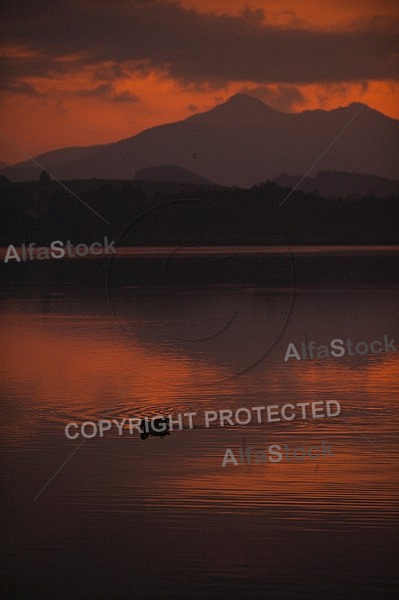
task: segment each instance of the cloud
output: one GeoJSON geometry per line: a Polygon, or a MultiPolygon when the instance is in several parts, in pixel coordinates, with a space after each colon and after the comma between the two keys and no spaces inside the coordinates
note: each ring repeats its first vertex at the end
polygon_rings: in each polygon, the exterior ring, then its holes
{"type": "Polygon", "coordinates": [[[30,83],[14,81],[4,81],[0,83],[0,90],[9,92],[19,94],[34,96],[39,96],[40,94],[33,85],[30,84],[30,83]]]}
{"type": "Polygon", "coordinates": [[[27,76],[44,77],[64,73],[88,66],[97,66],[97,78],[112,81],[135,69],[161,71],[187,85],[213,82],[252,81],[261,85],[273,83],[296,84],[336,81],[357,81],[370,79],[398,80],[399,47],[396,22],[388,23],[377,20],[363,21],[350,31],[309,31],[302,29],[286,29],[266,24],[263,10],[247,10],[239,15],[217,15],[184,8],[177,3],[161,2],[131,2],[116,0],[111,5],[103,0],[69,0],[65,9],[53,2],[32,3],[28,0],[17,0],[6,8],[2,19],[1,32],[4,45],[14,44],[33,53],[33,57],[7,58],[3,66],[3,77],[15,81],[27,76]],[[74,60],[59,60],[72,55],[74,60]],[[100,66],[111,62],[115,65],[106,67],[100,66]]]}
{"type": "Polygon", "coordinates": [[[72,94],[77,96],[84,97],[101,97],[110,96],[113,91],[112,85],[108,83],[106,84],[102,84],[94,88],[88,89],[82,89],[72,92],[72,94]]]}
{"type": "Polygon", "coordinates": [[[128,75],[128,71],[120,65],[116,64],[109,65],[103,65],[97,68],[93,75],[93,79],[101,81],[110,81],[123,78],[128,75]]]}
{"type": "Polygon", "coordinates": [[[96,86],[98,87],[87,89],[80,89],[70,93],[73,95],[83,97],[94,97],[103,98],[110,101],[115,102],[137,102],[141,99],[138,96],[128,91],[116,93],[111,83],[106,83],[96,86]]]}
{"type": "Polygon", "coordinates": [[[112,98],[111,97],[112,101],[117,102],[137,102],[141,99],[136,95],[127,91],[125,91],[118,94],[114,94],[112,98]]]}

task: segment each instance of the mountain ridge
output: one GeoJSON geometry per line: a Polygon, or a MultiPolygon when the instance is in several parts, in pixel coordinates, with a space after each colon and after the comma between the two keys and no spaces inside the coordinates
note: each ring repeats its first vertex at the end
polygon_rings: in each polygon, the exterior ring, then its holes
{"type": "MultiPolygon", "coordinates": [[[[235,185],[247,187],[268,179],[275,179],[285,173],[306,173],[315,162],[318,170],[353,172],[395,179],[399,160],[397,151],[399,136],[399,122],[361,103],[355,103],[328,111],[319,109],[297,113],[287,113],[278,111],[256,98],[245,94],[237,94],[207,111],[190,116],[182,120],[149,128],[135,135],[107,144],[82,147],[63,148],[38,155],[35,160],[55,178],[67,180],[99,178],[132,179],[137,171],[162,165],[171,165],[194,172],[199,176],[220,185],[235,185]]],[[[0,174],[14,181],[36,180],[41,169],[29,160],[1,170],[0,174]]]]}

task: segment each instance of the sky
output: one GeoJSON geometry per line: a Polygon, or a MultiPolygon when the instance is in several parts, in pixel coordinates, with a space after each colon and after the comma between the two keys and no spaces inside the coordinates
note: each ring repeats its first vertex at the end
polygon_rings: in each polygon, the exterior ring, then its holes
{"type": "Polygon", "coordinates": [[[15,0],[2,10],[0,29],[0,130],[13,144],[0,136],[0,161],[15,163],[40,153],[62,147],[107,143],[134,135],[149,127],[182,119],[210,108],[240,91],[259,98],[277,110],[293,112],[319,108],[328,110],[355,102],[365,103],[389,116],[399,119],[399,3],[395,0],[184,0],[171,2],[167,0],[42,0],[39,4],[28,0],[15,0]]]}

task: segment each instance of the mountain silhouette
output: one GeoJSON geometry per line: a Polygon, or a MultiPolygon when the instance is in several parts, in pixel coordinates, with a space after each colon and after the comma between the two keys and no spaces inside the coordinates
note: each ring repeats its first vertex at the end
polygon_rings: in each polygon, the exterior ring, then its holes
{"type": "Polygon", "coordinates": [[[399,121],[388,117],[366,105],[356,103],[329,111],[315,110],[298,113],[284,113],[273,109],[259,100],[244,94],[238,94],[207,112],[194,115],[184,120],[151,128],[118,142],[84,148],[67,148],[43,154],[35,158],[41,169],[29,160],[1,170],[1,174],[13,181],[36,180],[43,168],[59,179],[133,179],[137,171],[162,165],[174,165],[221,185],[247,187],[269,179],[274,179],[285,173],[292,174],[307,173],[317,161],[317,165],[308,175],[313,175],[320,170],[339,171],[372,175],[393,179],[397,177],[399,121]]]}

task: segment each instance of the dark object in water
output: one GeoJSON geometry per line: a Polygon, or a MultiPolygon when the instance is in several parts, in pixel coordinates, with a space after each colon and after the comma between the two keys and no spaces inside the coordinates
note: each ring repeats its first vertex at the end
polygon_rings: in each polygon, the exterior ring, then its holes
{"type": "Polygon", "coordinates": [[[141,420],[140,427],[141,432],[140,437],[142,439],[147,439],[150,435],[159,437],[163,437],[170,434],[169,427],[169,417],[162,417],[160,418],[148,420],[147,418],[141,420]]]}

